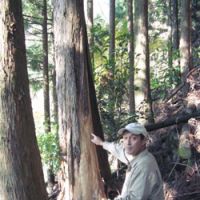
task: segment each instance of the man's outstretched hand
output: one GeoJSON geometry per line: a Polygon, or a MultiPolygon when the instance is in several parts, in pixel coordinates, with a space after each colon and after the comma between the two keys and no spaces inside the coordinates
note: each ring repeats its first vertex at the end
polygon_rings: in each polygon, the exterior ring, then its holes
{"type": "Polygon", "coordinates": [[[103,140],[99,137],[95,135],[93,133],[91,134],[92,136],[91,142],[95,143],[94,144],[102,146],[103,144],[103,140]]]}

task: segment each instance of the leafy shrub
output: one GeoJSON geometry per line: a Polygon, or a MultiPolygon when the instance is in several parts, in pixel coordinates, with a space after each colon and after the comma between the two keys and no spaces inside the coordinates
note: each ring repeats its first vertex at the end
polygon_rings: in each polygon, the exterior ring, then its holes
{"type": "Polygon", "coordinates": [[[59,149],[58,140],[57,134],[50,132],[51,133],[42,134],[38,135],[37,138],[39,149],[41,154],[42,162],[44,163],[52,169],[55,174],[58,170],[60,165],[59,153],[59,149]]]}

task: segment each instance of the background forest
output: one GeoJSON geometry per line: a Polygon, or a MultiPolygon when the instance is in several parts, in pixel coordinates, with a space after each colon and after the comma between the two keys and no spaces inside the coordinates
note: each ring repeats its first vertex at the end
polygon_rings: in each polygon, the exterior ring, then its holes
{"type": "MultiPolygon", "coordinates": [[[[85,4],[85,14],[87,25],[91,61],[99,112],[105,138],[112,141],[117,139],[117,130],[129,122],[140,120],[147,123],[165,121],[173,116],[175,121],[171,124],[176,124],[176,116],[180,117],[195,112],[189,108],[199,106],[199,94],[195,95],[191,94],[191,101],[184,99],[189,97],[188,93],[193,86],[194,93],[194,84],[199,85],[199,79],[193,78],[192,86],[186,87],[189,77],[188,73],[191,68],[196,78],[199,74],[199,19],[200,5],[198,1],[158,0],[147,1],[113,0],[105,2],[109,8],[109,19],[94,12],[94,4],[99,7],[98,2],[87,0],[85,4]],[[140,28],[139,16],[141,12],[145,21],[140,28]],[[136,98],[142,95],[144,100],[136,98]]],[[[59,169],[58,142],[57,132],[58,116],[56,92],[56,75],[54,59],[53,9],[51,2],[25,0],[23,6],[23,12],[26,34],[27,53],[29,72],[29,77],[33,99],[40,93],[40,102],[43,89],[44,104],[37,102],[33,109],[38,109],[34,113],[39,145],[43,161],[54,174],[59,169]],[[41,111],[44,110],[44,120],[41,111]]],[[[172,184],[172,188],[177,187],[178,193],[185,190],[181,185],[186,183],[176,183],[176,178],[180,176],[189,168],[196,172],[198,168],[198,156],[191,152],[194,147],[198,152],[198,140],[187,139],[191,129],[182,124],[152,132],[152,141],[151,148],[158,160],[164,179],[172,184]],[[181,129],[186,139],[182,139],[184,144],[180,144],[179,138],[181,134],[181,129]]],[[[191,186],[192,190],[188,195],[192,194],[197,191],[195,186],[191,186]]],[[[198,199],[199,193],[196,197],[182,196],[187,199],[198,199]]],[[[174,191],[169,190],[166,196],[175,195],[174,191]]],[[[197,127],[198,120],[189,125],[197,127]]],[[[161,126],[165,127],[163,122],[161,126]]],[[[195,132],[193,129],[193,137],[195,132]]]]}
{"type": "Polygon", "coordinates": [[[101,189],[92,189],[92,185],[96,188],[101,188],[102,184],[98,176],[99,172],[104,179],[106,197],[112,199],[119,193],[124,178],[125,166],[115,161],[101,149],[97,149],[97,156],[90,144],[89,134],[93,131],[110,142],[118,139],[117,130],[130,122],[137,121],[144,123],[151,136],[149,149],[156,157],[163,177],[165,188],[165,199],[186,199],[200,200],[200,123],[199,119],[200,113],[200,45],[200,0],[134,0],[116,0],[104,1],[109,8],[109,19],[105,18],[108,14],[103,11],[99,13],[94,12],[101,3],[97,0],[85,0],[83,9],[83,2],[70,0],[53,2],[49,0],[23,0],[22,4],[25,35],[26,50],[28,73],[37,140],[42,160],[49,199],[55,199],[78,198],[77,189],[82,195],[80,199],[92,199],[88,195],[94,193],[98,195],[94,199],[102,198],[101,189]],[[63,4],[73,15],[72,19],[64,12],[64,18],[68,19],[66,30],[61,14],[63,4]],[[81,69],[63,70],[62,63],[72,66],[79,63],[81,69]],[[79,134],[76,128],[69,129],[68,125],[78,121],[79,126],[84,130],[79,134]],[[92,174],[96,174],[89,182],[84,175],[90,166],[92,174]],[[81,104],[77,99],[78,109],[72,102],[75,94],[82,99],[81,104]],[[83,44],[83,55],[76,56],[76,50],[83,44]],[[73,188],[69,195],[66,191],[66,182],[73,188]],[[79,76],[68,82],[69,76],[73,77],[74,70],[79,76]],[[69,120],[75,110],[77,110],[77,116],[69,120]],[[85,27],[84,14],[86,21],[87,33],[83,31],[85,27]],[[89,106],[90,117],[85,117],[89,106]],[[87,164],[82,162],[82,156],[86,158],[87,164]],[[61,37],[69,34],[66,40],[61,37]],[[81,71],[83,64],[85,70],[81,71]],[[77,179],[82,175],[82,180],[77,179]],[[62,94],[67,95],[63,99],[62,94]],[[70,75],[66,75],[68,71],[70,75]]]}

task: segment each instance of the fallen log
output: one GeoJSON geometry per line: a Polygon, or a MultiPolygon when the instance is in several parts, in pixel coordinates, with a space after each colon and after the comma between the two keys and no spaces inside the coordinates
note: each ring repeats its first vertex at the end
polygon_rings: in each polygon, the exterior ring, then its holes
{"type": "Polygon", "coordinates": [[[179,116],[171,117],[169,119],[159,122],[158,122],[154,124],[149,124],[145,125],[145,128],[148,130],[146,131],[151,131],[166,127],[171,126],[177,124],[189,122],[187,121],[191,118],[196,118],[200,117],[200,112],[199,110],[197,111],[192,113],[184,114],[183,116],[183,114],[179,116]]]}

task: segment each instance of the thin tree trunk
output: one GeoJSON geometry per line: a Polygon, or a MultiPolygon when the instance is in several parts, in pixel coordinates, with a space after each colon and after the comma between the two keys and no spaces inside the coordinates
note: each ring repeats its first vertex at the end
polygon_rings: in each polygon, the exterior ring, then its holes
{"type": "Polygon", "coordinates": [[[133,0],[129,0],[127,1],[128,17],[128,35],[129,33],[128,41],[128,47],[129,65],[129,112],[130,114],[134,114],[135,112],[135,100],[134,83],[134,45],[133,40],[134,42],[133,22],[133,0]]]}
{"type": "Polygon", "coordinates": [[[188,72],[191,68],[191,0],[182,0],[181,3],[181,9],[180,7],[181,12],[180,31],[180,58],[181,76],[182,80],[185,80],[186,76],[188,72]]]}
{"type": "Polygon", "coordinates": [[[61,187],[61,192],[58,199],[63,200],[68,199],[87,200],[95,200],[104,198],[104,193],[101,180],[95,146],[91,142],[91,134],[94,128],[93,124],[90,95],[88,71],[88,67],[91,68],[88,64],[88,57],[87,36],[85,22],[84,18],[83,1],[79,0],[55,0],[54,5],[54,21],[55,49],[55,55],[57,78],[58,109],[59,111],[59,138],[62,158],[61,165],[61,177],[60,181],[61,187]]]}
{"type": "MultiPolygon", "coordinates": [[[[43,7],[42,11],[43,17],[42,32],[43,40],[43,80],[44,86],[43,84],[44,100],[44,123],[45,133],[47,134],[51,131],[50,112],[50,107],[49,88],[49,76],[48,57],[48,40],[47,21],[47,0],[43,0],[43,7]]],[[[54,176],[52,168],[52,166],[48,166],[47,174],[48,178],[47,183],[48,181],[48,188],[50,192],[52,191],[54,182],[54,176]]]]}
{"type": "Polygon", "coordinates": [[[25,42],[24,29],[23,23],[21,1],[19,0],[10,1],[6,0],[0,0],[0,6],[1,10],[0,15],[0,46],[1,50],[0,63],[0,125],[0,163],[1,161],[0,170],[1,173],[0,178],[0,200],[47,200],[47,195],[45,189],[41,162],[36,140],[34,123],[31,105],[27,68],[25,42]]]}
{"type": "Polygon", "coordinates": [[[57,127],[58,127],[58,104],[57,100],[56,85],[56,71],[55,66],[52,73],[52,78],[53,90],[52,94],[53,104],[53,112],[54,122],[57,127]]]}
{"type": "Polygon", "coordinates": [[[199,24],[200,18],[200,14],[199,16],[200,8],[200,1],[196,0],[194,1],[192,1],[192,20],[193,24],[192,37],[192,50],[193,48],[192,57],[193,64],[194,66],[198,66],[200,65],[199,52],[200,36],[200,22],[199,24]]]}
{"type": "MultiPolygon", "coordinates": [[[[52,79],[52,85],[53,89],[52,93],[53,107],[53,114],[54,122],[57,127],[56,128],[56,133],[58,133],[58,101],[57,97],[56,84],[56,72],[55,57],[55,53],[54,38],[54,33],[51,34],[52,38],[53,52],[53,64],[52,79]]],[[[53,22],[53,28],[54,26],[54,20],[53,22]]],[[[53,16],[52,17],[53,19],[53,16]]]]}
{"type": "Polygon", "coordinates": [[[171,1],[172,5],[172,32],[173,44],[172,42],[173,46],[173,49],[177,51],[179,48],[179,29],[178,14],[178,0],[171,0],[172,2],[171,1]]]}
{"type": "Polygon", "coordinates": [[[43,81],[44,85],[43,83],[44,90],[43,88],[44,94],[44,121],[45,133],[47,133],[51,131],[50,118],[50,111],[49,94],[49,78],[48,61],[48,40],[47,23],[47,1],[45,0],[43,0],[43,7],[42,11],[43,17],[42,31],[43,39],[43,81]]]}
{"type": "Polygon", "coordinates": [[[110,37],[109,52],[109,59],[112,65],[112,72],[114,76],[115,62],[115,0],[110,0],[110,9],[109,26],[109,33],[110,37]]]}
{"type": "MultiPolygon", "coordinates": [[[[173,63],[173,59],[172,57],[173,53],[172,50],[173,52],[172,37],[172,22],[173,24],[172,19],[172,0],[169,0],[168,3],[168,41],[167,39],[168,43],[168,65],[169,71],[172,71],[173,70],[173,66],[172,61],[173,63]]],[[[172,76],[168,77],[170,78],[170,85],[174,83],[173,82],[172,76]]]]}
{"type": "Polygon", "coordinates": [[[171,17],[172,33],[172,50],[173,58],[175,54],[176,55],[175,59],[172,60],[172,64],[174,68],[175,67],[180,66],[179,51],[179,27],[178,10],[178,0],[171,0],[171,4],[172,8],[171,17]]]}
{"type": "Polygon", "coordinates": [[[135,72],[136,70],[135,77],[135,84],[136,90],[135,95],[136,105],[136,109],[139,115],[140,121],[143,123],[149,122],[153,122],[152,102],[151,98],[150,81],[150,76],[149,55],[149,51],[148,30],[148,0],[142,0],[140,1],[135,1],[135,72]]]}
{"type": "Polygon", "coordinates": [[[114,83],[115,69],[115,0],[110,0],[109,21],[109,35],[110,39],[109,44],[109,63],[110,67],[109,72],[111,79],[110,77],[109,86],[109,103],[108,110],[110,117],[109,122],[113,128],[114,130],[116,126],[114,118],[115,108],[115,87],[114,83]]]}
{"type": "Polygon", "coordinates": [[[91,62],[92,60],[92,66],[94,66],[94,57],[93,53],[94,39],[92,31],[93,27],[93,0],[87,0],[87,11],[88,27],[88,40],[90,52],[91,62]]]}

